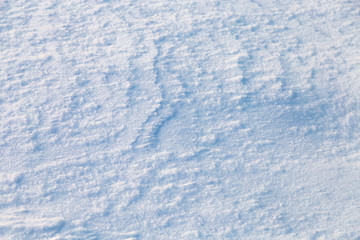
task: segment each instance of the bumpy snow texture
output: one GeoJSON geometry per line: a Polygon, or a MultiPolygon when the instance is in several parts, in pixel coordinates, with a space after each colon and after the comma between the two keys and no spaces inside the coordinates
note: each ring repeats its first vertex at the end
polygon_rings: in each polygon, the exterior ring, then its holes
{"type": "Polygon", "coordinates": [[[0,239],[190,239],[360,239],[360,2],[353,0],[227,0],[223,1],[207,0],[102,0],[0,0],[0,239]]]}

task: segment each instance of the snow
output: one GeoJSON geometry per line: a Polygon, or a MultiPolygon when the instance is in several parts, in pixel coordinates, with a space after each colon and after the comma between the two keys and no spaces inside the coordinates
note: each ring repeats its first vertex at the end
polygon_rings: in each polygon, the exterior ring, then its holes
{"type": "Polygon", "coordinates": [[[0,7],[0,239],[360,239],[360,104],[360,6],[357,1],[327,0],[299,1],[279,0],[176,1],[164,0],[123,0],[58,1],[54,0],[12,1],[2,0],[0,7]]]}

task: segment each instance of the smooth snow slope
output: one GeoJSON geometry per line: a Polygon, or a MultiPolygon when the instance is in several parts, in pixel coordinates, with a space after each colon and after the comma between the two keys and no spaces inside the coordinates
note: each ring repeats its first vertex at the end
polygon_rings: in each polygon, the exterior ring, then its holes
{"type": "Polygon", "coordinates": [[[355,0],[227,0],[223,1],[207,0],[121,0],[63,0],[1,0],[0,8],[0,239],[262,239],[360,239],[360,3],[355,0]]]}

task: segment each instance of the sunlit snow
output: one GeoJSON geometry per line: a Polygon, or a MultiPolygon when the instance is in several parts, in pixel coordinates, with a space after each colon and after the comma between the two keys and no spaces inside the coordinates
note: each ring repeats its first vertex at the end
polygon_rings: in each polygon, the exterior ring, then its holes
{"type": "Polygon", "coordinates": [[[360,239],[360,2],[355,0],[226,0],[222,1],[208,0],[88,0],[0,0],[0,239],[141,239],[145,240],[214,239],[360,239]]]}

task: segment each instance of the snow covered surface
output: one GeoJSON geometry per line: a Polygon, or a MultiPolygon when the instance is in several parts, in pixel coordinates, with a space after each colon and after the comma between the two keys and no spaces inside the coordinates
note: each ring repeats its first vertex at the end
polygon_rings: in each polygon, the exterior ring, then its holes
{"type": "Polygon", "coordinates": [[[297,239],[360,239],[360,2],[355,0],[227,0],[223,1],[207,0],[121,0],[63,0],[0,0],[0,239],[297,239]]]}

